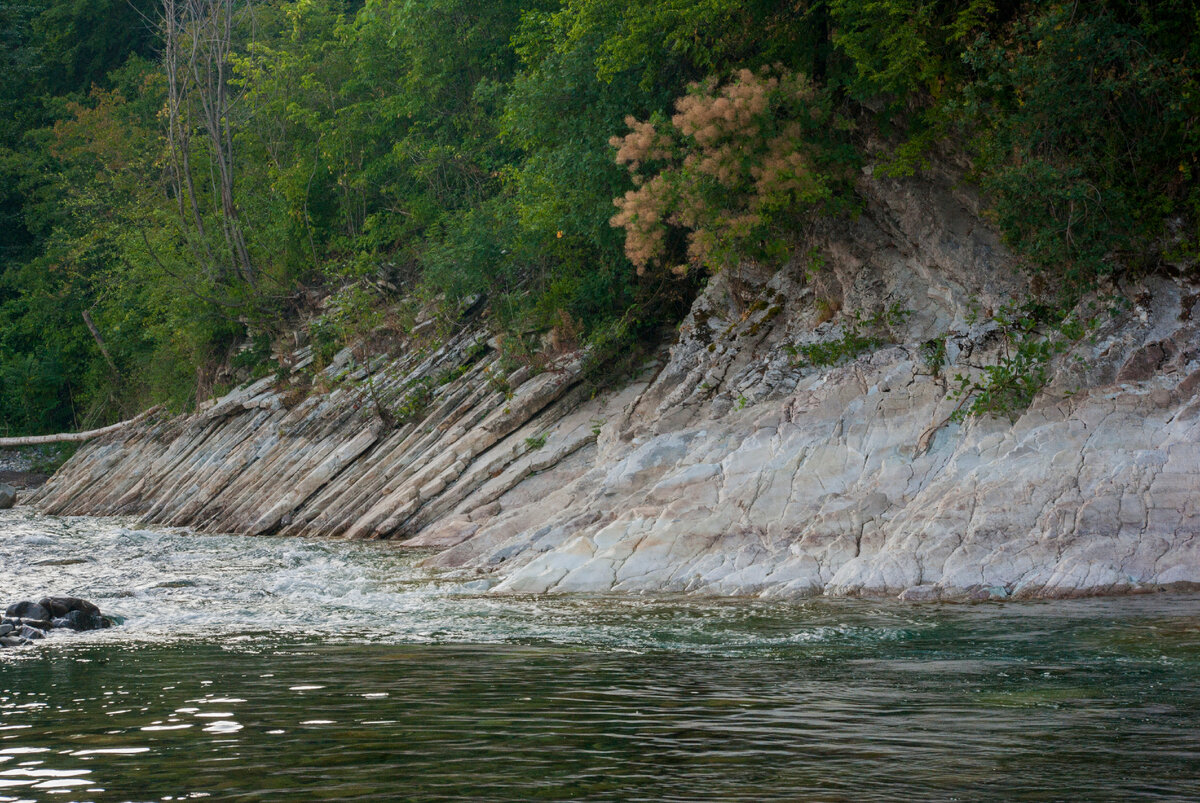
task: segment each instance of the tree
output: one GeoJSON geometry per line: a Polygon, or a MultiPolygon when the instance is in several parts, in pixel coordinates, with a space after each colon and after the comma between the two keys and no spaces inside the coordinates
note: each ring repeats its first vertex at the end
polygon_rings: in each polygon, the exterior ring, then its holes
{"type": "MultiPolygon", "coordinates": [[[[232,269],[249,285],[255,285],[255,269],[247,243],[237,201],[235,181],[238,166],[235,156],[234,112],[239,99],[232,84],[234,31],[250,18],[250,0],[163,0],[160,25],[163,44],[163,62],[167,80],[167,115],[172,174],[181,219],[193,226],[198,242],[210,263],[214,258],[207,241],[201,197],[197,191],[192,160],[194,146],[193,132],[198,129],[206,136],[206,148],[201,149],[210,183],[210,196],[218,208],[220,225],[232,269]]],[[[219,275],[226,271],[224,264],[212,265],[219,275]]]]}

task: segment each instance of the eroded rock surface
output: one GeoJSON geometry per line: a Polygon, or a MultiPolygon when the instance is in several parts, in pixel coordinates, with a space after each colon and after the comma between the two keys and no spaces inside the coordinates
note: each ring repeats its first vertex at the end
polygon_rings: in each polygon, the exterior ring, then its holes
{"type": "Polygon", "coordinates": [[[952,378],[995,363],[1006,347],[986,313],[1029,292],[1012,260],[979,216],[976,201],[947,174],[904,181],[862,180],[867,210],[851,222],[830,223],[789,266],[769,275],[749,268],[718,274],[700,295],[669,351],[626,386],[596,396],[581,380],[580,355],[564,355],[541,374],[522,369],[506,376],[481,327],[469,323],[438,349],[419,349],[372,372],[375,390],[412,414],[395,428],[385,428],[360,380],[368,374],[343,354],[324,373],[353,381],[289,407],[268,379],[239,390],[192,416],[158,421],[83,448],[34,498],[47,513],[139,515],[146,522],[221,531],[404,539],[408,545],[439,548],[431,564],[479,573],[497,592],[682,592],[777,595],[898,595],[915,600],[1057,596],[1190,587],[1200,583],[1200,344],[1192,313],[1200,289],[1181,279],[1159,278],[1113,290],[1132,303],[1116,307],[1097,296],[1096,327],[1052,362],[1050,383],[1015,420],[984,418],[953,424],[952,378]],[[852,326],[856,312],[885,344],[830,368],[800,360],[806,343],[837,343],[852,326]],[[427,391],[418,410],[410,393],[423,381],[427,391]]]}

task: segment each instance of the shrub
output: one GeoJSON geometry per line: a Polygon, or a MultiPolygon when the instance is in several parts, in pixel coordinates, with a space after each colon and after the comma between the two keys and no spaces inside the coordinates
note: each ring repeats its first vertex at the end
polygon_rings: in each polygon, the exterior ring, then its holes
{"type": "Polygon", "coordinates": [[[841,171],[833,167],[833,152],[822,139],[834,120],[828,99],[806,76],[774,67],[755,72],[744,68],[723,86],[712,78],[690,85],[688,93],[675,102],[675,114],[669,118],[659,115],[644,121],[626,117],[629,133],[611,138],[618,163],[626,165],[636,186],[614,202],[618,210],[609,223],[625,230],[625,253],[641,275],[652,266],[662,266],[679,275],[701,266],[716,270],[746,258],[781,257],[804,215],[833,205],[841,171]]]}
{"type": "Polygon", "coordinates": [[[1075,3],[1047,3],[998,32],[979,36],[962,56],[972,75],[954,112],[974,130],[977,176],[994,201],[995,218],[1008,243],[1039,269],[1066,278],[1067,293],[1086,287],[1098,276],[1152,266],[1164,244],[1176,250],[1175,259],[1196,259],[1197,231],[1182,231],[1178,243],[1165,243],[1165,223],[1175,215],[1195,221],[1200,199],[1196,180],[1200,142],[1195,99],[1200,87],[1195,58],[1200,51],[1192,33],[1199,18],[1170,3],[1134,11],[1122,3],[1098,2],[1081,8],[1075,3]]]}

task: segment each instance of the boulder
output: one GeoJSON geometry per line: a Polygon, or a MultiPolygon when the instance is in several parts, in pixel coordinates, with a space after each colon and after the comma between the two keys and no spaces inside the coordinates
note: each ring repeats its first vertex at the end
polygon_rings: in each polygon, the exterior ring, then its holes
{"type": "Polygon", "coordinates": [[[112,622],[97,612],[93,613],[82,610],[71,610],[64,616],[56,618],[52,621],[52,626],[79,631],[85,631],[110,627],[112,622]]]}
{"type": "Polygon", "coordinates": [[[0,484],[0,510],[11,509],[16,503],[17,496],[15,488],[6,484],[0,484]]]}
{"type": "Polygon", "coordinates": [[[94,604],[82,599],[68,596],[57,596],[53,597],[44,597],[37,603],[50,612],[53,617],[64,617],[69,613],[79,611],[87,614],[96,615],[100,614],[99,608],[94,604]]]}
{"type": "Polygon", "coordinates": [[[41,604],[26,600],[9,605],[5,612],[5,619],[25,619],[50,620],[52,617],[51,611],[41,605],[41,604]]]}
{"type": "Polygon", "coordinates": [[[54,596],[42,598],[38,603],[26,600],[9,605],[0,624],[0,647],[24,645],[45,637],[48,631],[56,628],[77,631],[84,631],[107,628],[122,621],[121,617],[108,617],[103,615],[95,604],[76,597],[54,596]]]}

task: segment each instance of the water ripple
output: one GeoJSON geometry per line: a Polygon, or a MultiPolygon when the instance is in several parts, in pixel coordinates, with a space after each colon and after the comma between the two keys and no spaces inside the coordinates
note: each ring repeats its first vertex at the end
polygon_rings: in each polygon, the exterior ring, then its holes
{"type": "Polygon", "coordinates": [[[676,598],[491,598],[456,580],[415,569],[411,555],[390,545],[213,536],[146,530],[117,521],[42,518],[20,511],[0,514],[0,550],[10,599],[58,592],[91,598],[126,624],[103,633],[57,634],[30,649],[0,651],[0,803],[21,799],[140,800],[731,800],[1200,800],[1200,598],[1179,596],[1014,605],[916,606],[868,601],[813,600],[802,603],[676,598]]]}

